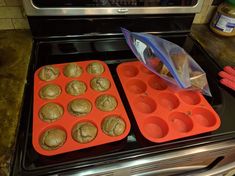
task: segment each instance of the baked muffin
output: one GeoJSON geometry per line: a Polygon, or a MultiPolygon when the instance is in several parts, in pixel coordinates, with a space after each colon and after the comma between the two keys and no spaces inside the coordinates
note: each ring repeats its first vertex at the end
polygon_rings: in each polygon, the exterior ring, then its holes
{"type": "Polygon", "coordinates": [[[46,122],[53,122],[60,118],[63,114],[63,110],[62,106],[59,105],[55,103],[50,102],[50,103],[45,104],[40,110],[39,115],[40,119],[46,122]]]}
{"type": "Polygon", "coordinates": [[[76,96],[82,94],[84,94],[86,91],[86,87],[85,83],[80,81],[75,80],[70,82],[66,85],[66,92],[71,95],[76,96]]]}
{"type": "Polygon", "coordinates": [[[101,77],[96,77],[92,79],[91,82],[91,88],[97,91],[102,91],[100,92],[108,90],[110,87],[110,82],[107,78],[101,77]]]}
{"type": "Polygon", "coordinates": [[[41,98],[44,99],[54,99],[58,97],[61,93],[61,89],[58,85],[54,84],[49,84],[45,86],[40,89],[40,93],[39,93],[41,98]]]}
{"type": "Polygon", "coordinates": [[[72,135],[73,139],[79,143],[86,143],[90,142],[95,139],[98,130],[97,130],[96,126],[89,122],[82,122],[77,124],[73,127],[72,131],[72,135]]]}
{"type": "Polygon", "coordinates": [[[202,89],[207,85],[207,81],[206,74],[202,72],[198,71],[192,71],[190,74],[190,80],[193,87],[197,88],[202,89]]]}
{"type": "Polygon", "coordinates": [[[97,62],[94,62],[90,63],[87,67],[87,72],[91,74],[99,75],[103,73],[104,72],[104,68],[103,65],[97,62]]]}
{"type": "Polygon", "coordinates": [[[40,140],[40,145],[43,149],[48,150],[54,150],[60,148],[65,143],[66,139],[66,132],[64,130],[57,128],[53,128],[51,129],[50,129],[46,131],[41,135],[40,140]]]}
{"type": "Polygon", "coordinates": [[[125,129],[126,128],[125,123],[120,116],[115,115],[112,115],[108,116],[103,120],[102,125],[102,131],[106,134],[110,136],[118,136],[124,133],[125,129]]]}
{"type": "MultiPolygon", "coordinates": [[[[187,55],[184,53],[174,53],[170,54],[170,56],[175,67],[178,74],[181,79],[183,79],[183,70],[184,72],[185,68],[188,68],[188,64],[187,55]]],[[[166,66],[165,64],[164,64],[160,61],[156,68],[156,71],[163,75],[166,75],[170,77],[173,77],[169,70],[166,66]]]]}
{"type": "Polygon", "coordinates": [[[44,81],[50,81],[56,79],[59,75],[59,69],[54,67],[55,66],[47,65],[49,66],[44,66],[39,73],[39,78],[44,81]]]}
{"type": "Polygon", "coordinates": [[[92,106],[91,102],[86,99],[76,99],[72,101],[68,104],[68,110],[72,115],[76,116],[80,117],[78,116],[83,116],[89,113],[90,111],[91,113],[92,107],[92,106]]]}
{"type": "Polygon", "coordinates": [[[67,64],[64,68],[63,72],[66,77],[70,77],[72,78],[79,77],[82,73],[83,71],[81,67],[75,63],[71,63],[67,64]]]}
{"type": "Polygon", "coordinates": [[[183,67],[188,66],[188,62],[187,55],[185,53],[181,52],[177,53],[173,53],[170,55],[173,62],[177,70],[182,71],[183,69],[183,67]]]}
{"type": "Polygon", "coordinates": [[[117,102],[115,98],[113,96],[109,95],[102,95],[97,98],[95,104],[96,102],[96,106],[99,110],[104,111],[112,111],[116,108],[117,104],[117,102]]]}

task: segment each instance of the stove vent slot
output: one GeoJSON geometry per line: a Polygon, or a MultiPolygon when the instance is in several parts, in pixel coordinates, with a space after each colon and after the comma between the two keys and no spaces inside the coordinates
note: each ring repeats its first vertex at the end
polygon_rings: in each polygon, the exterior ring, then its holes
{"type": "Polygon", "coordinates": [[[96,176],[115,176],[114,173],[115,172],[107,172],[105,173],[99,174],[97,175],[93,175],[96,176]]]}
{"type": "Polygon", "coordinates": [[[152,171],[158,170],[160,169],[159,164],[160,163],[153,163],[149,164],[146,164],[144,165],[131,168],[131,175],[141,174],[144,173],[152,171]]]}

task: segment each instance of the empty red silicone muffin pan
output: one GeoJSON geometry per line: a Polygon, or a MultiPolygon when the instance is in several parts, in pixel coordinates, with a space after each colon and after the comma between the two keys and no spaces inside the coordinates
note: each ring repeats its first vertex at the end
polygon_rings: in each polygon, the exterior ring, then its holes
{"type": "Polygon", "coordinates": [[[33,118],[33,131],[32,138],[34,149],[40,154],[49,156],[82,149],[112,142],[120,140],[126,137],[130,130],[130,123],[127,115],[114,82],[111,74],[108,67],[104,62],[97,60],[91,60],[89,61],[73,62],[81,67],[83,71],[81,75],[77,77],[73,78],[67,77],[63,74],[63,69],[68,63],[61,64],[57,64],[51,65],[55,68],[59,69],[59,75],[56,79],[49,81],[44,81],[39,78],[39,73],[43,67],[39,68],[35,73],[34,78],[34,95],[33,118]],[[40,141],[41,135],[46,131],[53,128],[57,128],[65,131],[66,135],[66,139],[63,145],[56,149],[51,150],[47,150],[40,146],[40,141]],[[89,122],[93,124],[97,129],[97,134],[94,140],[87,143],[79,143],[73,139],[72,134],[72,130],[74,126],[81,122],[89,122]],[[121,135],[117,136],[110,136],[104,133],[101,126],[103,121],[105,117],[110,115],[116,115],[120,117],[125,123],[125,131],[121,135]],[[59,105],[63,108],[63,115],[58,119],[54,121],[50,122],[43,121],[39,116],[40,109],[49,102],[57,103],[59,105]],[[75,99],[86,99],[91,103],[92,107],[91,111],[87,114],[80,117],[75,116],[68,112],[68,104],[75,99]],[[105,95],[103,94],[112,96],[116,99],[117,105],[115,109],[111,111],[107,112],[99,110],[96,106],[95,102],[98,96],[105,95]],[[42,87],[43,87],[49,84],[54,84],[58,85],[61,89],[61,94],[57,98],[53,99],[48,99],[46,100],[41,98],[39,93],[42,87]],[[65,89],[67,84],[73,80],[76,80],[84,82],[86,86],[86,90],[84,94],[79,95],[75,96],[67,94],[65,89]],[[106,78],[110,81],[110,87],[108,90],[101,92],[92,89],[90,85],[91,80],[95,77],[100,77],[98,76],[106,78]],[[87,65],[94,62],[102,64],[104,68],[104,72],[100,75],[91,74],[87,72],[87,65]]]}
{"type": "Polygon", "coordinates": [[[216,130],[220,125],[220,119],[218,115],[200,92],[194,91],[178,90],[150,71],[139,61],[129,62],[120,64],[117,68],[117,71],[121,82],[135,118],[141,133],[144,137],[153,142],[159,143],[191,136],[216,130]]]}

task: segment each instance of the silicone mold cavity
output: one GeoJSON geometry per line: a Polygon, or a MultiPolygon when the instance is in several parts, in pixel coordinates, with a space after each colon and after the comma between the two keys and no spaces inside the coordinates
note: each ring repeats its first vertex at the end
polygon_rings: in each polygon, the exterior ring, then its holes
{"type": "Polygon", "coordinates": [[[151,75],[155,74],[149,70],[143,65],[141,65],[140,68],[141,72],[148,74],[153,74],[151,75]]]}
{"type": "Polygon", "coordinates": [[[135,106],[137,110],[143,113],[151,113],[155,111],[157,106],[154,100],[147,96],[141,96],[137,98],[134,102],[135,106]]]}
{"type": "Polygon", "coordinates": [[[180,132],[187,132],[191,131],[193,127],[193,123],[190,117],[184,113],[180,112],[175,112],[171,114],[170,113],[169,119],[170,117],[170,121],[176,130],[180,132]]]}
{"type": "Polygon", "coordinates": [[[179,105],[180,104],[178,99],[174,94],[170,93],[161,93],[160,95],[159,93],[158,100],[159,104],[163,107],[169,110],[172,110],[178,107],[179,105]]]}
{"type": "Polygon", "coordinates": [[[130,80],[127,84],[127,89],[131,92],[135,94],[145,93],[143,92],[145,92],[147,88],[146,84],[142,81],[137,79],[132,79],[134,80],[130,80]]]}
{"type": "Polygon", "coordinates": [[[201,99],[199,95],[198,96],[198,92],[192,91],[183,91],[179,92],[179,97],[186,103],[191,105],[195,105],[200,103],[201,99]]]}
{"type": "Polygon", "coordinates": [[[137,76],[139,71],[138,70],[135,66],[129,65],[125,66],[124,66],[121,71],[124,76],[129,77],[133,77],[137,76]]]}
{"type": "Polygon", "coordinates": [[[216,118],[214,114],[210,111],[208,109],[202,108],[195,108],[194,110],[193,108],[192,114],[193,118],[201,125],[207,127],[211,127],[215,125],[216,123],[216,118]]]}
{"type": "Polygon", "coordinates": [[[144,121],[143,128],[146,134],[144,135],[147,135],[151,137],[151,138],[155,138],[157,139],[165,137],[168,134],[169,128],[166,122],[160,118],[155,116],[150,116],[152,117],[147,117],[144,121]]]}
{"type": "Polygon", "coordinates": [[[167,87],[166,83],[164,82],[166,81],[164,81],[158,77],[154,76],[155,77],[151,77],[148,82],[148,84],[152,89],[159,90],[165,90],[167,87]]]}
{"type": "MultiPolygon", "coordinates": [[[[143,137],[144,136],[148,141],[159,143],[173,140],[213,131],[219,128],[221,122],[218,115],[199,91],[186,91],[170,84],[150,71],[139,61],[135,61],[133,62],[128,62],[120,64],[117,68],[117,72],[137,124],[143,137]]],[[[149,62],[157,67],[158,61],[155,59],[150,59],[149,62]]]]}

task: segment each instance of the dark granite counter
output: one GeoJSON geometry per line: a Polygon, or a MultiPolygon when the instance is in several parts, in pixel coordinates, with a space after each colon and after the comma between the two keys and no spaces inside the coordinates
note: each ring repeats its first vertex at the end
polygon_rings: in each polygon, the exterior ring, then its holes
{"type": "Polygon", "coordinates": [[[191,34],[195,40],[197,40],[200,44],[212,58],[214,58],[217,63],[222,67],[226,66],[227,65],[231,65],[235,66],[235,37],[224,37],[214,33],[210,30],[208,25],[193,25],[191,34]]]}
{"type": "Polygon", "coordinates": [[[31,52],[32,44],[32,40],[31,36],[30,31],[16,30],[9,30],[5,31],[1,31],[0,34],[0,119],[1,123],[0,132],[0,176],[9,175],[10,170],[10,166],[14,155],[14,149],[18,126],[18,124],[20,117],[20,113],[24,88],[26,82],[26,78],[31,52]]]}

